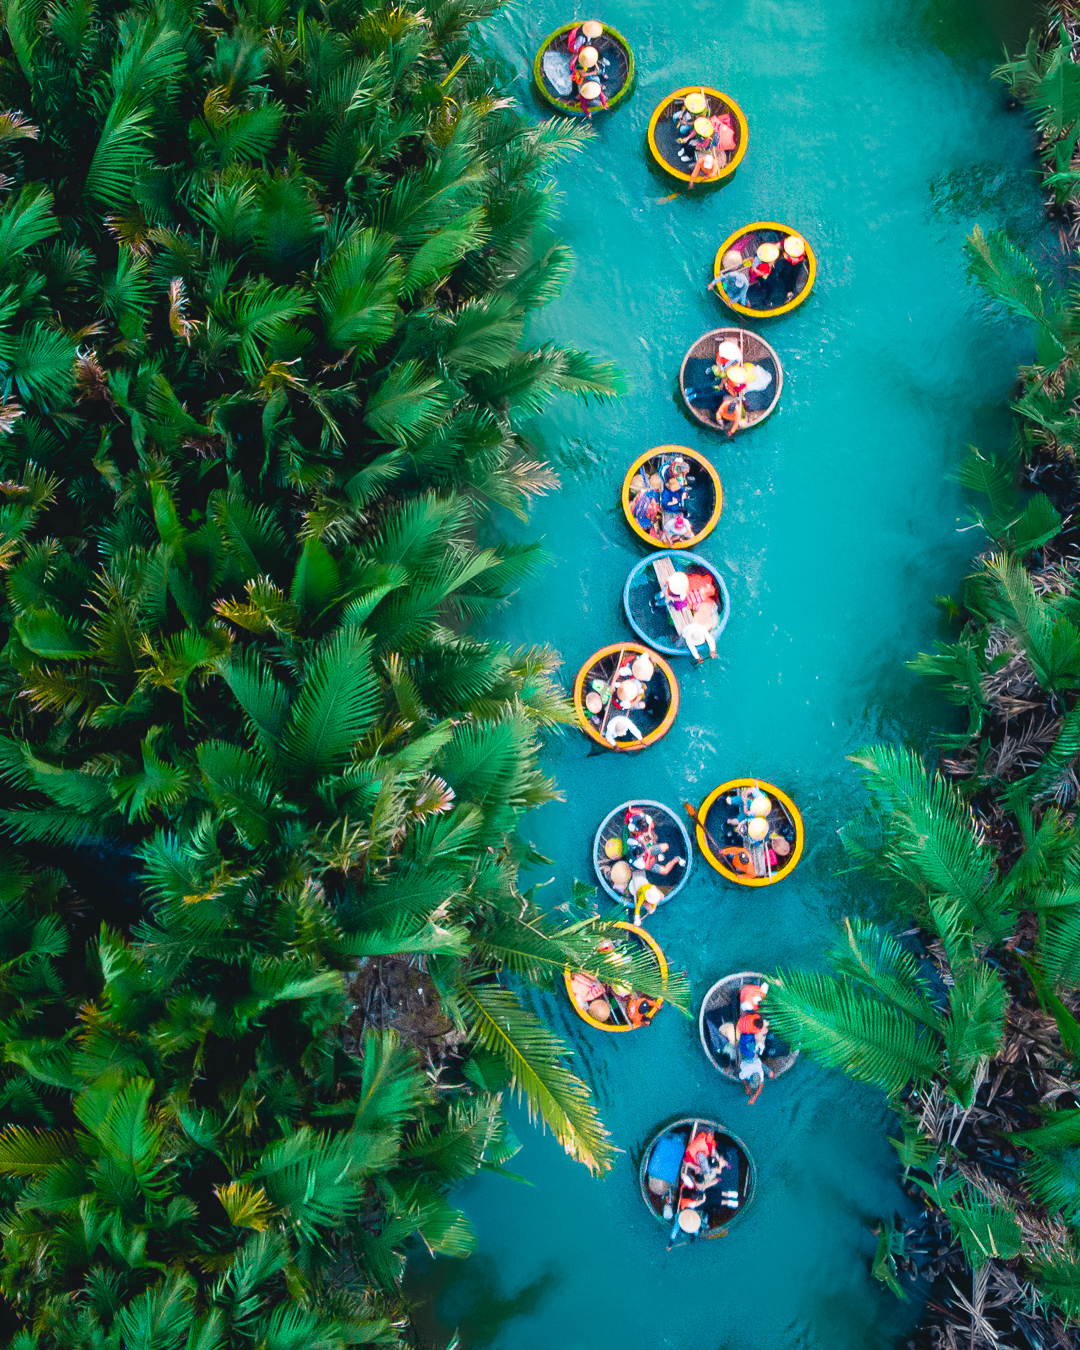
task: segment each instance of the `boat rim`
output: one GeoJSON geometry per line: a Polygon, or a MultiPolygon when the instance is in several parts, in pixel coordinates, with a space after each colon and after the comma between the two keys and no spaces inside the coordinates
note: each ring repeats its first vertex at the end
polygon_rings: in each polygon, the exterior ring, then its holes
{"type": "MultiPolygon", "coordinates": [[[[564,970],[564,983],[570,1003],[580,1018],[591,1026],[601,1031],[612,1034],[630,1032],[641,1029],[628,1025],[613,1025],[601,1022],[579,1008],[571,989],[571,982],[574,972],[568,964],[564,970]]],[[[651,949],[659,964],[666,991],[669,968],[665,955],[655,938],[642,927],[620,919],[614,926],[627,930],[640,939],[651,949]]],[[[664,1004],[665,1000],[662,996],[657,1002],[653,1016],[664,1004]]]]}
{"type": "MultiPolygon", "coordinates": [[[[533,61],[533,76],[535,85],[541,96],[549,105],[566,115],[584,117],[589,115],[582,110],[570,108],[547,92],[542,75],[542,57],[552,42],[562,34],[568,33],[583,21],[575,19],[557,28],[545,37],[538,48],[533,61]]],[[[593,113],[611,111],[629,95],[635,78],[635,61],[633,49],[623,34],[606,22],[603,26],[605,35],[610,35],[617,40],[627,54],[628,66],[627,77],[620,89],[609,99],[606,107],[595,109],[593,113]]]]}
{"type": "Polygon", "coordinates": [[[638,642],[615,642],[600,649],[587,658],[575,677],[572,696],[580,728],[592,740],[606,749],[627,754],[642,750],[655,743],[667,734],[674,722],[679,708],[679,686],[673,669],[659,652],[638,642]],[[667,712],[658,727],[645,735],[641,741],[620,742],[612,746],[591,724],[584,710],[583,689],[585,678],[598,661],[608,655],[620,652],[648,655],[664,673],[669,685],[670,700],[667,712]]]}
{"type": "Polygon", "coordinates": [[[801,815],[791,798],[779,788],[763,779],[752,777],[742,777],[723,782],[709,794],[698,809],[695,829],[698,846],[706,860],[726,879],[743,886],[760,887],[776,884],[792,872],[801,857],[805,836],[805,830],[801,815]],[[706,839],[703,822],[712,806],[721,795],[733,789],[755,785],[781,803],[794,823],[796,837],[790,857],[781,868],[775,870],[772,877],[742,878],[722,865],[713,852],[706,839]]]}
{"type": "Polygon", "coordinates": [[[684,876],[664,897],[658,904],[658,908],[676,895],[686,883],[690,875],[693,860],[691,836],[681,818],[666,804],[657,800],[641,798],[631,798],[610,810],[603,818],[594,835],[592,848],[593,868],[601,887],[608,896],[626,907],[632,908],[626,897],[612,888],[603,876],[598,867],[599,842],[604,829],[613,816],[631,806],[653,807],[664,811],[677,825],[686,845],[687,858],[684,876]]]}
{"type": "Polygon", "coordinates": [[[747,1160],[748,1182],[746,1196],[737,1213],[725,1226],[710,1233],[709,1237],[721,1236],[742,1217],[755,1198],[757,1185],[757,1168],[753,1157],[743,1140],[721,1121],[706,1115],[689,1115],[675,1117],[659,1127],[651,1134],[644,1145],[638,1170],[639,1191],[648,1210],[657,1222],[664,1226],[668,1223],[649,1201],[648,1196],[646,1169],[653,1150],[662,1136],[684,1124],[704,1126],[730,1139],[747,1160]]]}
{"type": "Polygon", "coordinates": [[[734,173],[745,153],[748,143],[748,122],[740,106],[728,94],[707,85],[693,84],[678,89],[667,95],[655,109],[649,121],[647,136],[653,158],[664,171],[676,179],[689,183],[691,175],[673,166],[660,154],[655,137],[656,128],[663,111],[676,99],[692,92],[698,92],[720,99],[734,113],[739,129],[739,142],[733,157],[715,177],[702,181],[707,184],[719,183],[734,173]]]}
{"type": "Polygon", "coordinates": [[[732,233],[720,246],[715,257],[713,271],[714,278],[718,278],[722,270],[721,263],[723,256],[737,239],[758,229],[772,229],[792,234],[799,233],[799,237],[804,239],[809,270],[808,281],[796,297],[775,309],[761,310],[745,306],[729,298],[720,286],[715,287],[719,299],[731,310],[742,315],[758,318],[776,317],[794,310],[808,298],[815,284],[817,269],[816,256],[810,243],[804,235],[779,222],[771,221],[755,221],[732,233]]]}
{"type": "Polygon", "coordinates": [[[624,514],[633,532],[651,547],[658,550],[681,550],[691,548],[711,533],[721,517],[723,506],[723,488],[718,472],[708,459],[699,452],[684,446],[667,444],[654,447],[640,455],[632,463],[623,480],[621,498],[624,514]],[[634,516],[630,506],[630,485],[634,476],[647,461],[669,451],[691,458],[706,471],[714,486],[716,500],[713,512],[705,526],[688,540],[665,545],[659,543],[641,527],[634,516]]]}
{"type": "Polygon", "coordinates": [[[760,334],[737,325],[725,325],[705,332],[698,337],[687,350],[680,365],[679,380],[680,392],[685,406],[697,424],[719,433],[723,432],[721,427],[701,417],[686,397],[685,378],[686,365],[696,347],[706,339],[715,338],[720,341],[720,334],[741,335],[751,337],[767,349],[776,365],[777,373],[776,390],[771,404],[758,418],[739,431],[752,430],[769,418],[778,406],[783,389],[784,375],[782,363],[774,347],[760,334]]]}
{"type": "MultiPolygon", "coordinates": [[[[705,1016],[708,1004],[715,991],[723,985],[735,980],[742,982],[748,978],[760,983],[768,979],[765,972],[750,970],[730,972],[716,981],[705,994],[700,1005],[698,1020],[699,1038],[706,1056],[715,1069],[726,1078],[732,1081],[738,1082],[738,1075],[731,1067],[718,1061],[712,1050],[705,1032],[705,1016]]],[[[781,1076],[792,1068],[801,1051],[797,1049],[790,1052],[790,1062],[775,1075],[781,1076]]]]}
{"type": "MultiPolygon", "coordinates": [[[[638,561],[631,569],[624,584],[623,597],[624,612],[631,627],[642,640],[651,643],[660,652],[667,656],[690,657],[689,648],[659,642],[641,629],[633,618],[630,607],[630,590],[636,576],[648,566],[653,565],[668,550],[659,550],[638,561]]],[[[684,560],[698,564],[709,572],[720,588],[724,607],[718,628],[713,633],[714,640],[719,638],[726,627],[731,613],[730,596],[725,581],[715,566],[698,554],[690,552],[683,552],[678,555],[680,561],[684,560]]]]}

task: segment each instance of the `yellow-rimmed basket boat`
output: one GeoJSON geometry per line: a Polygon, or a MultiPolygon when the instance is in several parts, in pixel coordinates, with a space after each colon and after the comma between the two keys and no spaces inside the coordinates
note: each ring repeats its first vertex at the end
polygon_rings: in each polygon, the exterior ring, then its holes
{"type": "Polygon", "coordinates": [[[698,423],[714,431],[723,432],[728,425],[719,416],[722,403],[727,398],[713,369],[717,361],[717,350],[722,342],[731,341],[739,345],[744,360],[762,368],[771,378],[766,388],[743,395],[739,431],[751,429],[769,417],[779,403],[784,381],[781,361],[770,344],[756,334],[738,327],[722,327],[710,331],[698,339],[685,355],[680,370],[680,386],[686,407],[698,423]]]}
{"type": "MultiPolygon", "coordinates": [[[[624,1033],[642,1029],[650,1024],[652,1019],[663,1005],[664,1001],[662,997],[650,1002],[652,1007],[647,1016],[638,1015],[633,1006],[634,994],[624,995],[616,994],[610,985],[604,985],[604,996],[610,1010],[611,1020],[605,1022],[600,1020],[581,1007],[574,995],[572,984],[574,974],[568,965],[564,972],[564,981],[568,997],[579,1017],[593,1028],[609,1033],[624,1033]]],[[[628,932],[651,951],[659,967],[662,981],[665,989],[669,967],[664,953],[655,939],[643,928],[620,920],[615,926],[628,932]]]]}
{"type": "Polygon", "coordinates": [[[633,52],[627,39],[616,30],[605,24],[601,36],[589,43],[598,53],[598,81],[603,91],[606,105],[596,101],[589,107],[579,97],[570,75],[572,56],[568,48],[567,39],[572,30],[581,25],[578,19],[563,25],[545,38],[534,58],[533,75],[537,89],[543,99],[565,115],[591,116],[598,112],[612,110],[628,96],[633,86],[635,67],[633,52]]]}
{"type": "Polygon", "coordinates": [[[621,752],[640,751],[661,739],[673,724],[679,708],[679,689],[672,667],[656,652],[640,643],[624,642],[607,645],[593,654],[579,670],[573,687],[573,701],[580,725],[589,738],[605,748],[621,752]],[[641,734],[641,740],[629,732],[609,740],[608,724],[612,716],[619,715],[614,690],[618,671],[639,656],[646,656],[655,669],[645,691],[645,707],[626,710],[625,715],[641,734]],[[599,711],[589,710],[585,700],[590,693],[598,693],[602,701],[599,711]]]}
{"type": "Polygon", "coordinates": [[[699,848],[710,865],[727,879],[744,886],[761,887],[774,884],[789,875],[799,862],[803,850],[805,834],[801,815],[791,798],[776,786],[756,778],[737,778],[723,783],[710,793],[696,813],[696,836],[699,848]],[[770,799],[771,809],[766,818],[770,833],[766,843],[754,844],[729,821],[741,814],[741,807],[725,799],[741,793],[745,788],[759,792],[770,799]],[[775,865],[770,859],[770,853],[777,855],[775,865]],[[786,855],[780,851],[786,845],[786,855]]]}
{"type": "Polygon", "coordinates": [[[778,316],[790,312],[803,303],[812,291],[816,279],[817,267],[816,258],[810,243],[796,231],[774,221],[759,221],[748,224],[728,237],[718,249],[714,263],[715,291],[720,300],[732,310],[742,315],[761,318],[778,316]],[[784,260],[782,251],[780,261],[770,277],[750,288],[755,293],[761,287],[763,300],[775,297],[775,303],[757,307],[736,301],[725,290],[722,279],[724,273],[723,260],[728,251],[738,251],[748,265],[752,261],[760,244],[774,243],[782,249],[784,240],[792,236],[804,239],[805,253],[798,266],[784,260]]]}
{"type": "Polygon", "coordinates": [[[707,100],[708,109],[704,116],[726,115],[730,117],[735,140],[734,149],[727,153],[727,161],[710,177],[698,176],[699,183],[717,183],[731,176],[744,156],[748,142],[747,121],[740,107],[727,95],[718,90],[702,85],[693,85],[681,88],[668,95],[653,112],[648,127],[648,142],[651,153],[659,166],[674,178],[684,182],[690,182],[693,162],[688,163],[679,158],[679,133],[674,119],[675,105],[689,94],[700,94],[707,100]]]}
{"type": "Polygon", "coordinates": [[[630,526],[636,535],[654,548],[689,549],[709,535],[719,521],[723,507],[723,489],[718,473],[711,463],[698,452],[680,445],[662,445],[643,452],[631,465],[624,478],[621,497],[623,511],[630,526]],[[695,533],[684,539],[669,538],[665,533],[658,492],[649,483],[657,475],[663,480],[665,472],[680,460],[685,461],[691,470],[685,477],[689,496],[683,512],[695,533]]]}
{"type": "MultiPolygon", "coordinates": [[[[763,972],[745,970],[724,976],[711,987],[703,999],[699,1013],[699,1035],[704,1052],[710,1062],[723,1076],[735,1082],[739,1081],[737,1046],[729,1042],[719,1029],[727,1022],[737,1027],[739,1015],[739,992],[747,984],[764,984],[768,978],[763,972]]],[[[771,1030],[766,1040],[766,1050],[760,1056],[763,1065],[776,1079],[793,1067],[801,1051],[777,1043],[771,1030]]]]}

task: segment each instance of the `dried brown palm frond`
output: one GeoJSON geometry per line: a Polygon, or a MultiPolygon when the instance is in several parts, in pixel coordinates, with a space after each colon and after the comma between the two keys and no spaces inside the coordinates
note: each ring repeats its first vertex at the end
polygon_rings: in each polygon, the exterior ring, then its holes
{"type": "Polygon", "coordinates": [[[1037,768],[1054,742],[1062,721],[1042,709],[1036,715],[1025,722],[1015,733],[1007,731],[999,744],[991,748],[984,761],[984,772],[1005,782],[1037,768]]]}
{"type": "Polygon", "coordinates": [[[1039,597],[1053,595],[1061,596],[1070,594],[1074,584],[1074,579],[1068,570],[1059,563],[1039,571],[1029,571],[1029,575],[1036,593],[1039,597]]]}

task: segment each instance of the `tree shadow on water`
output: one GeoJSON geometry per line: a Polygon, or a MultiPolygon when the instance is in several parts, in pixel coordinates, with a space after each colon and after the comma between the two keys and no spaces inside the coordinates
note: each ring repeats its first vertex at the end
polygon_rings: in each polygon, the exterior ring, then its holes
{"type": "Polygon", "coordinates": [[[490,1257],[474,1256],[465,1261],[443,1258],[412,1262],[404,1283],[404,1293],[410,1302],[412,1319],[424,1346],[433,1350],[444,1350],[456,1329],[461,1350],[478,1350],[491,1345],[507,1323],[516,1318],[535,1314],[560,1281],[553,1265],[546,1266],[540,1275],[510,1295],[505,1293],[496,1262],[490,1257]]]}

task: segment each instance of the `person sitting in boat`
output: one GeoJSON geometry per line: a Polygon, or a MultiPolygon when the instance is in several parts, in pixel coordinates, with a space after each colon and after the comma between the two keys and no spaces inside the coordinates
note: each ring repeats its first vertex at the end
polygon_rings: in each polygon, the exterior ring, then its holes
{"type": "Polygon", "coordinates": [[[653,532],[660,518],[660,490],[656,488],[642,475],[635,475],[630,484],[630,502],[631,510],[637,523],[647,532],[653,532]]]}
{"type": "Polygon", "coordinates": [[[745,262],[740,252],[736,249],[729,249],[722,257],[720,274],[707,284],[710,291],[720,285],[727,297],[736,303],[745,305],[747,293],[750,283],[745,262]]]}
{"type": "Polygon", "coordinates": [[[579,50],[571,65],[571,78],[574,84],[579,85],[591,79],[596,79],[598,75],[597,67],[599,62],[599,55],[596,48],[586,45],[579,50]]]}
{"type": "Polygon", "coordinates": [[[753,983],[742,986],[739,992],[739,1008],[741,1014],[749,1013],[753,1014],[758,1012],[760,1006],[767,994],[769,986],[766,981],[759,985],[753,983]]]}
{"type": "Polygon", "coordinates": [[[748,292],[748,303],[750,307],[762,310],[772,308],[772,286],[770,282],[776,264],[780,258],[781,250],[776,244],[766,242],[759,245],[756,254],[755,259],[749,270],[750,285],[748,292]]]}
{"type": "Polygon", "coordinates": [[[748,786],[740,789],[734,794],[726,798],[726,804],[737,808],[738,816],[728,819],[728,823],[734,825],[755,816],[759,816],[767,819],[773,809],[771,799],[755,786],[748,786]]]}
{"type": "Polygon", "coordinates": [[[632,804],[627,810],[624,818],[625,830],[631,841],[642,839],[646,843],[656,838],[655,818],[642,808],[632,804]]]}
{"type": "Polygon", "coordinates": [[[631,667],[631,672],[634,678],[644,687],[648,686],[655,672],[655,667],[649,656],[641,652],[633,661],[631,667]]]}
{"type": "Polygon", "coordinates": [[[722,397],[716,413],[716,421],[722,426],[726,425],[728,437],[732,437],[747,422],[744,401],[748,377],[745,365],[737,363],[730,366],[725,370],[719,387],[722,397]]]}
{"type": "Polygon", "coordinates": [[[665,843],[656,844],[655,841],[645,845],[635,841],[630,844],[631,852],[630,860],[632,868],[642,873],[654,872],[665,877],[677,866],[686,864],[684,858],[676,856],[664,862],[662,854],[670,847],[665,843]]]}
{"type": "Polygon", "coordinates": [[[664,520],[662,537],[668,544],[673,544],[692,540],[695,532],[692,524],[686,515],[679,513],[664,520]]]}
{"type": "Polygon", "coordinates": [[[676,514],[680,512],[689,496],[689,491],[680,481],[678,475],[670,472],[660,498],[661,508],[665,515],[676,514]]]}
{"type": "Polygon", "coordinates": [[[641,682],[635,678],[631,677],[620,681],[615,690],[615,696],[617,708],[626,711],[643,709],[645,705],[643,696],[645,691],[641,682]]]}
{"type": "Polygon", "coordinates": [[[568,50],[573,57],[585,46],[595,42],[603,35],[603,27],[598,21],[590,20],[573,27],[568,34],[567,41],[568,50]]]}
{"type": "Polygon", "coordinates": [[[634,926],[640,926],[642,918],[652,915],[664,898],[664,892],[648,881],[647,877],[642,873],[635,873],[630,888],[635,898],[635,911],[633,920],[634,926]]]}
{"type": "Polygon", "coordinates": [[[575,972],[571,977],[571,995],[580,1010],[587,1011],[591,1005],[598,1000],[606,1000],[607,991],[604,985],[592,976],[584,972],[575,972]]]}
{"type": "Polygon", "coordinates": [[[718,380],[722,380],[728,369],[735,365],[742,363],[743,353],[738,343],[730,339],[726,339],[718,344],[716,362],[711,368],[711,372],[718,380]]]}
{"type": "Polygon", "coordinates": [[[711,631],[694,618],[682,629],[681,638],[689,650],[694,661],[698,664],[703,664],[703,657],[700,650],[703,646],[708,648],[710,659],[715,659],[718,653],[715,639],[711,631]]]}
{"type": "Polygon", "coordinates": [[[599,82],[595,80],[590,80],[581,84],[578,88],[579,106],[591,118],[592,114],[599,108],[607,109],[607,101],[599,82]]]}
{"type": "Polygon", "coordinates": [[[800,288],[800,279],[806,252],[806,244],[800,235],[790,235],[784,239],[781,253],[773,269],[770,291],[770,308],[776,308],[792,300],[800,288]]]}
{"type": "Polygon", "coordinates": [[[619,740],[629,736],[640,741],[644,739],[643,734],[630,718],[623,713],[616,713],[609,717],[604,732],[604,738],[612,747],[619,740]]]}
{"type": "Polygon", "coordinates": [[[631,1026],[637,1029],[649,1025],[659,1006],[659,1002],[646,996],[631,994],[626,1003],[625,1012],[631,1026]]]}
{"type": "Polygon", "coordinates": [[[701,1130],[691,1138],[684,1153],[683,1164],[691,1164],[701,1170],[703,1160],[716,1151],[716,1137],[711,1131],[701,1130]]]}
{"type": "Polygon", "coordinates": [[[686,573],[675,571],[665,580],[661,589],[655,598],[655,603],[664,605],[677,612],[683,612],[689,608],[688,594],[689,590],[689,583],[686,573]]]}
{"type": "Polygon", "coordinates": [[[701,178],[708,181],[719,176],[720,163],[715,152],[711,150],[705,150],[698,153],[689,179],[688,188],[693,189],[697,181],[701,178]]]}
{"type": "Polygon", "coordinates": [[[632,876],[632,870],[628,862],[624,860],[617,860],[611,866],[608,876],[612,888],[621,895],[625,895],[630,887],[632,876]]]}
{"type": "Polygon", "coordinates": [[[677,136],[683,137],[692,129],[695,119],[708,113],[709,107],[708,101],[704,94],[698,91],[692,91],[681,100],[674,103],[672,113],[672,119],[675,124],[677,136]]]}

